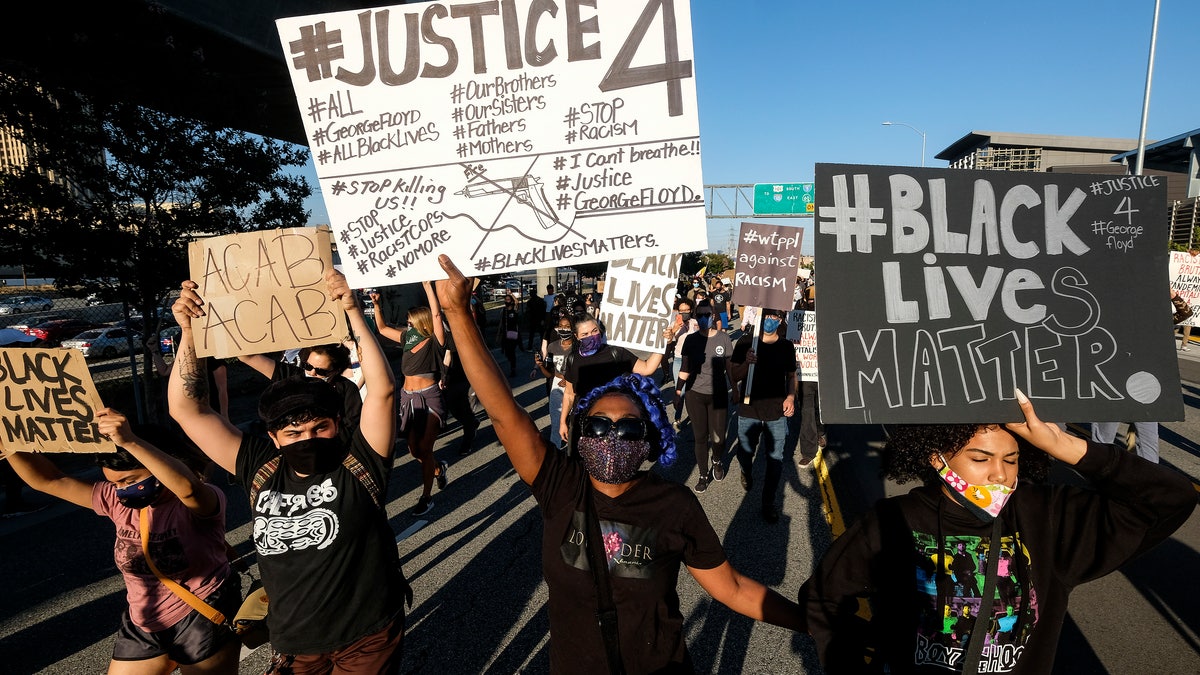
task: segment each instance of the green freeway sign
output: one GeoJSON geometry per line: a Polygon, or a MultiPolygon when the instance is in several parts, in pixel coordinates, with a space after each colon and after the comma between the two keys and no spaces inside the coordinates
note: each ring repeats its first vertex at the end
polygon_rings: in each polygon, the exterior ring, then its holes
{"type": "Polygon", "coordinates": [[[779,183],[774,184],[754,184],[753,208],[755,215],[798,215],[805,214],[810,215],[814,213],[814,200],[815,192],[813,183],[779,183]]]}

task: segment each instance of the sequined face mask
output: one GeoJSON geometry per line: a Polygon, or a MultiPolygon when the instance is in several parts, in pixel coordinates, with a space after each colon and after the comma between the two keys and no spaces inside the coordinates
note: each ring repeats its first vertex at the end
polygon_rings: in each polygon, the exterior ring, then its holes
{"type": "Polygon", "coordinates": [[[948,487],[954,500],[985,523],[990,523],[998,516],[1016,488],[1016,483],[1010,488],[1002,484],[984,484],[978,485],[969,483],[952,470],[944,457],[939,452],[938,456],[944,466],[938,471],[939,476],[948,487]]]}
{"type": "Polygon", "coordinates": [[[624,418],[616,421],[603,417],[592,416],[582,419],[577,448],[587,471],[596,481],[609,484],[622,484],[632,480],[650,453],[650,444],[646,437],[646,422],[639,418],[624,418]]]}

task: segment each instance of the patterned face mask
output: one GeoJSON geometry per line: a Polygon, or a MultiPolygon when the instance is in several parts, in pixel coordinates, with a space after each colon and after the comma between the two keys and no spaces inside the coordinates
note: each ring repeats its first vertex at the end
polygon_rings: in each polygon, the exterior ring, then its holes
{"type": "Polygon", "coordinates": [[[949,488],[954,500],[973,514],[983,522],[990,523],[998,516],[1016,488],[1016,482],[1012,488],[1001,484],[991,484],[975,485],[967,482],[952,470],[944,457],[939,453],[943,466],[938,472],[939,476],[949,488]]]}
{"type": "Polygon", "coordinates": [[[589,475],[600,482],[608,484],[621,484],[631,481],[636,475],[641,465],[649,455],[650,445],[648,440],[621,440],[616,433],[610,433],[600,438],[580,437],[577,442],[577,448],[589,475]]]}
{"type": "Polygon", "coordinates": [[[132,509],[139,509],[149,506],[157,500],[162,490],[162,484],[152,475],[134,484],[120,488],[116,488],[116,496],[121,504],[132,509]]]}
{"type": "Polygon", "coordinates": [[[579,354],[586,357],[596,354],[599,350],[605,346],[606,342],[605,336],[602,332],[597,334],[590,335],[579,340],[579,354]]]}

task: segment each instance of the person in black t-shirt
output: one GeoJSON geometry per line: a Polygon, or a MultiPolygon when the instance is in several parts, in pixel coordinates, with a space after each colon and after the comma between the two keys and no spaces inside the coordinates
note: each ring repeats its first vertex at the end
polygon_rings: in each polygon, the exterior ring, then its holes
{"type": "Polygon", "coordinates": [[[577,344],[564,365],[564,375],[566,383],[562,409],[559,420],[561,438],[569,438],[568,421],[572,407],[577,399],[583,397],[596,386],[610,381],[619,375],[633,373],[650,377],[657,372],[663,356],[661,352],[653,354],[642,360],[625,348],[607,345],[605,332],[599,321],[587,314],[576,314],[573,325],[577,344]]]}
{"type": "Polygon", "coordinates": [[[180,347],[168,386],[171,414],[191,440],[218,465],[236,476],[256,497],[250,504],[261,578],[271,603],[268,618],[273,654],[269,672],[331,672],[335,661],[353,662],[362,672],[395,673],[400,667],[405,598],[412,594],[401,572],[394,538],[383,503],[395,440],[394,379],[383,353],[342,273],[330,269],[325,276],[327,293],[346,311],[350,328],[360,337],[359,358],[367,389],[361,404],[360,424],[348,443],[338,434],[343,422],[340,395],[320,378],[291,378],[272,384],[260,400],[260,415],[267,424],[269,439],[245,435],[209,407],[203,363],[196,355],[191,320],[206,315],[195,281],[185,281],[172,309],[181,329],[180,347]]]}
{"type": "Polygon", "coordinates": [[[516,307],[516,299],[511,293],[505,296],[497,332],[497,341],[501,346],[504,354],[509,364],[509,377],[516,376],[516,352],[519,341],[519,328],[520,322],[516,307]]]}
{"type": "Polygon", "coordinates": [[[761,438],[767,457],[767,466],[762,495],[762,515],[769,524],[777,522],[780,514],[775,499],[782,472],[782,463],[787,433],[787,419],[795,412],[794,399],[797,384],[795,354],[792,343],[780,335],[783,313],[776,309],[763,309],[762,334],[757,340],[753,335],[743,336],[735,346],[730,368],[731,375],[739,387],[738,433],[739,443],[737,458],[741,467],[741,483],[748,492],[752,487],[752,462],[761,438]],[[749,375],[750,365],[754,365],[753,378],[749,375]]]}
{"type": "Polygon", "coordinates": [[[550,450],[527,411],[514,399],[512,390],[476,332],[469,331],[468,281],[444,254],[439,260],[450,279],[437,282],[437,291],[471,383],[492,419],[500,441],[520,478],[530,486],[543,516],[542,563],[549,591],[551,673],[607,674],[620,669],[632,673],[691,671],[676,588],[681,564],[714,599],[745,616],[793,629],[802,629],[798,605],[737,572],[727,561],[720,543],[696,497],[687,488],[640,469],[644,461],[673,462],[675,452],[674,432],[652,379],[628,374],[596,388],[579,402],[577,433],[571,440],[581,460],[550,450]],[[616,611],[615,641],[621,663],[610,665],[607,645],[596,620],[598,604],[594,569],[609,578],[616,611]],[[603,543],[588,550],[589,530],[603,543]],[[601,558],[604,562],[593,568],[588,558],[601,558]]]}

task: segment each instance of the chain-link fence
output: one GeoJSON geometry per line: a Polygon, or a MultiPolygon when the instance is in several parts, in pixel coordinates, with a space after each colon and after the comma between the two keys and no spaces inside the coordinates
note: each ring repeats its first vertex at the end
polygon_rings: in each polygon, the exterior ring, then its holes
{"type": "Polygon", "coordinates": [[[162,316],[143,317],[137,310],[119,302],[103,302],[96,296],[75,297],[55,290],[53,286],[22,285],[19,280],[0,286],[0,328],[16,329],[36,339],[32,342],[13,344],[7,346],[57,347],[77,349],[82,353],[103,400],[107,404],[145,413],[149,409],[145,401],[158,386],[144,387],[146,375],[157,382],[164,363],[155,357],[171,358],[179,331],[168,308],[160,308],[157,313],[162,316]]]}

